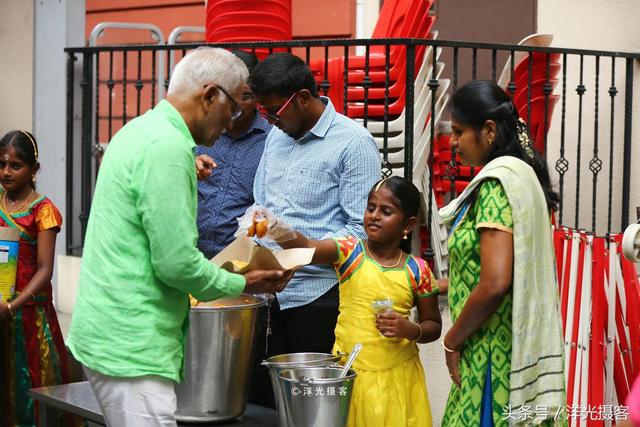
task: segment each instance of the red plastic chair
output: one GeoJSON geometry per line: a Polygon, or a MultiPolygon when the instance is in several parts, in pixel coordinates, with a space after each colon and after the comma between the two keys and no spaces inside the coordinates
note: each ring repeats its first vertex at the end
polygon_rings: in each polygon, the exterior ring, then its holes
{"type": "MultiPolygon", "coordinates": [[[[528,58],[528,52],[520,51],[515,51],[512,56],[509,57],[505,64],[498,80],[498,85],[506,90],[508,84],[511,79],[511,65],[512,57],[515,64],[519,64],[524,59],[528,58]]],[[[518,45],[540,47],[546,47],[550,46],[553,40],[553,35],[536,33],[527,36],[518,43],[518,45]]]]}
{"type": "MultiPolygon", "coordinates": [[[[545,78],[546,72],[547,53],[539,52],[533,52],[531,60],[533,61],[532,66],[532,80],[536,80],[545,78]]],[[[522,82],[526,83],[528,79],[529,57],[528,55],[518,63],[514,70],[512,80],[516,83],[517,87],[522,87],[522,82]]],[[[550,53],[549,58],[550,78],[555,77],[552,73],[556,73],[557,76],[560,57],[560,53],[550,53]]]]}
{"type": "MultiPolygon", "coordinates": [[[[428,12],[432,4],[432,0],[410,0],[408,6],[411,12],[409,20],[404,16],[396,21],[396,25],[400,28],[399,30],[391,29],[392,34],[373,38],[402,37],[413,37],[424,38],[429,34],[429,30],[425,30],[420,28],[427,18],[428,12]]],[[[385,62],[385,46],[378,45],[370,47],[369,64],[370,69],[382,69],[384,73],[385,62]]],[[[350,56],[348,66],[350,70],[355,69],[359,70],[365,68],[365,56],[350,56]]],[[[389,54],[390,54],[389,60],[390,66],[403,59],[396,56],[406,51],[403,46],[391,46],[389,54]]],[[[322,74],[324,71],[324,59],[320,59],[311,62],[310,67],[314,74],[322,74]]],[[[399,3],[407,0],[395,0],[399,3]]],[[[394,0],[387,0],[388,3],[394,0]]],[[[426,26],[431,27],[432,23],[426,26]]]]}
{"type": "Polygon", "coordinates": [[[434,148],[436,151],[443,151],[450,150],[450,146],[449,144],[450,140],[450,136],[447,134],[441,134],[437,139],[435,143],[434,148]]]}
{"type": "MultiPolygon", "coordinates": [[[[329,59],[327,80],[332,83],[327,96],[337,102],[344,102],[344,56],[329,59]]],[[[406,73],[406,51],[403,47],[402,53],[397,56],[397,62],[389,70],[389,100],[393,101],[403,96],[406,89],[405,77],[406,73]]],[[[387,77],[385,71],[369,71],[368,76],[375,86],[369,88],[367,96],[370,103],[383,102],[386,96],[384,84],[387,77]]],[[[361,85],[364,80],[365,74],[364,70],[348,71],[348,101],[364,101],[365,91],[361,85]]],[[[421,45],[416,47],[415,56],[415,72],[418,73],[428,46],[421,45]]],[[[424,26],[422,30],[428,35],[435,19],[426,15],[423,21],[424,26]]],[[[316,82],[321,83],[324,79],[324,70],[321,74],[315,73],[316,82]]],[[[351,56],[348,61],[351,62],[351,56]]]]}
{"type": "MultiPolygon", "coordinates": [[[[390,98],[400,96],[400,92],[404,91],[404,85],[406,66],[406,50],[402,47],[402,53],[397,56],[397,60],[395,64],[390,64],[389,72],[390,98]],[[395,86],[396,82],[401,82],[399,86],[395,86]]],[[[369,99],[384,99],[385,95],[384,90],[387,74],[384,69],[374,69],[369,69],[368,77],[372,85],[369,91],[369,99]]],[[[366,74],[364,70],[350,70],[348,72],[348,84],[350,88],[349,100],[362,100],[364,96],[364,90],[362,86],[366,74]]],[[[330,75],[339,77],[337,84],[342,89],[344,77],[344,62],[343,57],[330,58],[327,68],[330,75]],[[337,68],[337,71],[332,68],[337,68]]],[[[427,50],[427,45],[416,46],[415,57],[415,71],[417,74],[423,61],[424,55],[427,50]]],[[[314,76],[319,83],[324,79],[324,66],[323,70],[314,72],[314,76]]],[[[427,17],[424,22],[428,25],[423,29],[427,31],[432,27],[434,21],[433,17],[427,17]]],[[[425,33],[424,37],[432,37],[432,33],[425,33]]],[[[352,56],[349,60],[351,63],[352,56]]]]}
{"type": "Polygon", "coordinates": [[[207,3],[207,15],[211,13],[216,16],[220,14],[231,12],[237,12],[250,11],[271,13],[282,14],[282,12],[288,12],[290,17],[291,8],[291,0],[209,0],[207,3]]]}
{"type": "MultiPolygon", "coordinates": [[[[518,111],[527,104],[527,100],[529,91],[527,85],[526,85],[521,88],[517,90],[513,99],[513,103],[518,111]]],[[[543,90],[546,83],[546,79],[537,80],[531,83],[531,98],[532,100],[539,97],[544,96],[543,90]]],[[[552,91],[556,86],[559,80],[555,79],[549,79],[549,83],[551,86],[552,91]]]]}
{"type": "MultiPolygon", "coordinates": [[[[457,168],[456,179],[463,181],[469,181],[473,176],[477,175],[480,169],[479,167],[473,167],[474,172],[472,175],[472,167],[468,166],[464,166],[459,164],[459,159],[456,160],[458,161],[457,168]]],[[[446,174],[446,168],[449,162],[443,163],[445,166],[444,170],[446,174]]]]}
{"type": "MultiPolygon", "coordinates": [[[[531,100],[531,120],[529,124],[529,131],[530,135],[533,140],[532,142],[535,147],[540,153],[544,153],[544,137],[550,126],[555,105],[559,99],[559,95],[549,95],[547,109],[546,129],[545,126],[545,96],[540,96],[531,100]]],[[[528,105],[526,104],[519,110],[519,114],[522,119],[526,121],[528,117],[528,105]]]]}
{"type": "MultiPolygon", "coordinates": [[[[251,41],[287,40],[291,40],[291,0],[209,0],[207,4],[206,35],[207,42],[235,41],[240,41],[237,37],[250,37],[251,41]],[[218,33],[220,29],[220,23],[215,23],[216,19],[223,15],[252,12],[255,13],[259,22],[264,22],[264,18],[258,18],[262,14],[271,14],[279,17],[278,22],[283,20],[289,23],[277,25],[284,29],[284,36],[280,35],[275,38],[271,36],[257,37],[255,33],[247,34],[243,34],[240,30],[235,34],[236,39],[230,38],[226,35],[222,36],[218,33]]],[[[251,23],[253,21],[248,21],[243,24],[251,23]]]]}
{"type": "Polygon", "coordinates": [[[388,0],[383,3],[382,7],[380,10],[378,19],[371,38],[381,38],[394,37],[393,34],[396,34],[402,26],[405,17],[408,12],[413,0],[388,0]]]}
{"type": "MultiPolygon", "coordinates": [[[[388,119],[391,120],[402,114],[405,107],[406,91],[402,91],[399,97],[395,100],[390,100],[387,111],[388,119]]],[[[383,120],[385,113],[385,107],[384,102],[376,103],[375,101],[368,103],[367,115],[370,118],[383,120]]],[[[364,117],[364,103],[360,102],[349,102],[348,107],[348,116],[354,118],[364,117]]]]}
{"type": "MultiPolygon", "coordinates": [[[[404,80],[406,66],[406,47],[398,47],[396,53],[395,61],[389,61],[389,79],[392,83],[395,80],[404,80]]],[[[386,78],[386,72],[385,59],[384,55],[378,55],[374,54],[370,56],[369,71],[369,79],[374,83],[384,83],[386,78]]],[[[357,85],[361,83],[365,76],[364,67],[365,56],[349,56],[349,85],[357,85]],[[359,68],[351,65],[355,60],[363,61],[363,66],[359,68]]],[[[431,16],[425,15],[420,24],[420,31],[414,35],[418,38],[432,38],[432,28],[435,22],[435,17],[431,16]]],[[[417,68],[422,62],[423,56],[427,48],[425,45],[418,45],[415,49],[415,63],[417,68]]]]}
{"type": "MultiPolygon", "coordinates": [[[[327,94],[333,102],[342,105],[344,101],[344,69],[343,65],[344,59],[340,57],[330,59],[327,78],[331,85],[327,94]]],[[[390,83],[389,101],[392,103],[403,96],[406,88],[405,81],[405,72],[406,66],[404,64],[395,68],[395,80],[390,76],[389,85],[390,83]]],[[[365,92],[363,86],[353,86],[350,79],[347,94],[349,102],[363,101],[365,92]]],[[[385,95],[385,91],[384,87],[370,87],[368,93],[368,99],[371,105],[378,103],[384,103],[385,95]]],[[[416,74],[419,70],[417,69],[422,63],[424,58],[424,54],[426,46],[419,46],[416,52],[416,74]]],[[[369,76],[371,80],[384,83],[386,79],[377,80],[380,76],[373,76],[371,73],[369,76]]],[[[315,77],[319,85],[324,79],[324,75],[315,77]]],[[[351,72],[349,72],[349,79],[353,78],[351,72]]],[[[359,79],[361,83],[363,79],[359,79]]]]}
{"type": "Polygon", "coordinates": [[[259,13],[251,10],[252,11],[234,12],[219,14],[212,19],[207,24],[212,26],[212,31],[214,32],[219,28],[232,27],[253,24],[261,26],[272,26],[280,28],[286,33],[291,33],[291,21],[290,17],[286,17],[279,14],[264,12],[259,13]]]}
{"type": "MultiPolygon", "coordinates": [[[[400,38],[404,37],[421,38],[427,37],[436,18],[428,15],[434,0],[412,0],[409,11],[409,15],[399,22],[397,28],[392,29],[390,34],[378,38],[400,38]]],[[[386,50],[385,46],[375,45],[370,48],[369,68],[380,68],[384,70],[385,66],[385,54],[386,50]]],[[[365,65],[365,56],[349,57],[349,69],[364,69],[365,65]]],[[[397,61],[396,57],[399,53],[406,52],[404,48],[400,46],[392,46],[389,51],[391,64],[397,61]]]]}
{"type": "MultiPolygon", "coordinates": [[[[427,86],[430,79],[439,79],[444,69],[444,64],[437,61],[435,76],[434,76],[432,67],[424,64],[430,61],[431,53],[427,53],[428,57],[424,59],[420,69],[416,76],[416,80],[414,83],[414,92],[415,96],[414,101],[414,135],[419,135],[420,129],[419,117],[427,117],[428,112],[425,112],[425,108],[430,111],[432,90],[427,86]]],[[[402,135],[405,129],[405,120],[406,108],[400,115],[387,121],[386,130],[384,123],[376,120],[369,120],[366,125],[369,131],[376,137],[384,137],[385,132],[392,142],[397,135],[402,135]]],[[[443,88],[447,81],[444,78],[439,84],[443,88]]],[[[435,100],[437,104],[438,96],[435,100]]],[[[430,46],[429,50],[434,49],[430,46]]],[[[404,146],[403,142],[399,145],[404,146]]]]}
{"type": "MultiPolygon", "coordinates": [[[[532,69],[532,81],[543,80],[546,78],[546,63],[540,63],[534,65],[532,69]]],[[[525,72],[516,76],[514,72],[514,76],[517,78],[514,80],[516,87],[516,93],[524,88],[528,85],[529,78],[528,73],[528,69],[525,69],[525,72]]],[[[561,65],[557,63],[549,63],[549,79],[556,79],[561,69],[561,65]]]]}
{"type": "MultiPolygon", "coordinates": [[[[440,179],[437,186],[434,180],[434,191],[445,193],[449,193],[451,190],[451,181],[448,179],[440,179]]],[[[455,193],[460,194],[466,188],[470,181],[465,181],[455,180],[454,183],[455,193]]]]}
{"type": "MultiPolygon", "coordinates": [[[[389,91],[388,96],[390,100],[400,97],[406,91],[406,61],[401,61],[397,67],[393,67],[393,74],[391,68],[389,75],[389,91]]],[[[384,85],[387,77],[382,78],[382,73],[370,73],[369,78],[375,85],[368,89],[367,96],[370,102],[384,102],[386,91],[384,85]],[[377,88],[374,83],[383,83],[377,88]]],[[[349,71],[349,78],[348,97],[349,101],[359,101],[364,100],[365,94],[365,89],[361,85],[365,75],[362,75],[362,80],[359,79],[360,75],[357,76],[360,81],[360,85],[351,81],[352,74],[349,71]]],[[[422,64],[427,46],[422,45],[416,48],[415,67],[415,75],[421,70],[419,68],[422,64]]],[[[424,66],[432,66],[432,62],[430,61],[424,66]]],[[[344,78],[343,72],[341,77],[344,78]]]]}
{"type": "Polygon", "coordinates": [[[241,41],[241,39],[257,41],[287,40],[288,36],[290,39],[290,34],[285,33],[281,28],[273,26],[257,25],[237,25],[237,26],[218,28],[213,31],[210,35],[211,41],[216,42],[237,41],[241,41]]]}
{"type": "MultiPolygon", "coordinates": [[[[440,151],[439,156],[440,156],[440,160],[446,163],[450,162],[452,158],[451,151],[450,149],[446,149],[448,150],[444,150],[440,151]]],[[[456,161],[459,162],[460,160],[456,154],[456,161]]]]}

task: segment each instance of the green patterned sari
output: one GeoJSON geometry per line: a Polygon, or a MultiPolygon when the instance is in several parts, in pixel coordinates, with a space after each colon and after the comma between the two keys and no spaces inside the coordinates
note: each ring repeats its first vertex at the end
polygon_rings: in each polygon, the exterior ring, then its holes
{"type": "MultiPolygon", "coordinates": [[[[495,426],[508,426],[508,418],[504,412],[509,402],[511,353],[512,345],[512,291],[510,290],[497,310],[481,328],[465,342],[461,349],[460,373],[462,382],[460,388],[453,384],[449,395],[442,426],[480,426],[481,407],[484,383],[488,367],[491,360],[491,382],[493,418],[495,426]]],[[[480,275],[480,241],[479,228],[491,228],[511,232],[513,225],[510,206],[503,188],[497,179],[488,179],[479,185],[476,197],[456,225],[449,237],[450,271],[448,298],[451,311],[452,321],[456,321],[472,291],[478,283],[480,275]]]]}

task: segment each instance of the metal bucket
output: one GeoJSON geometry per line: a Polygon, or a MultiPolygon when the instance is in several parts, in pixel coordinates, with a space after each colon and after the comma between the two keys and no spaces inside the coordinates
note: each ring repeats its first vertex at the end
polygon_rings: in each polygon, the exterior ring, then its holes
{"type": "Polygon", "coordinates": [[[245,411],[248,397],[248,386],[254,357],[256,340],[259,334],[258,310],[264,309],[269,299],[261,296],[244,294],[235,298],[224,298],[192,307],[190,313],[190,328],[186,344],[185,361],[185,382],[176,385],[177,405],[176,417],[179,421],[194,422],[213,422],[233,419],[239,417],[245,411]]]}
{"type": "Polygon", "coordinates": [[[311,368],[297,368],[283,371],[279,374],[279,378],[285,409],[286,425],[292,427],[343,427],[347,425],[350,404],[353,386],[357,374],[351,369],[344,378],[338,378],[343,368],[327,367],[313,367],[311,368]]]}
{"type": "Polygon", "coordinates": [[[336,363],[341,357],[328,353],[321,353],[307,352],[305,353],[292,353],[273,356],[262,362],[262,364],[268,367],[272,384],[277,412],[281,427],[286,427],[285,412],[284,404],[279,377],[280,372],[294,368],[309,367],[324,367],[336,363]]]}

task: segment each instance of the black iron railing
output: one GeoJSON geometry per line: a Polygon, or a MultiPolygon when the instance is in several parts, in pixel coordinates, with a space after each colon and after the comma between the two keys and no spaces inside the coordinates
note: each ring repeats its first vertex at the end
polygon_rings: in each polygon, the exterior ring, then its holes
{"type": "MultiPolygon", "coordinates": [[[[217,44],[211,46],[248,49],[264,54],[275,51],[291,51],[313,66],[321,93],[341,99],[341,110],[371,129],[373,121],[379,124],[377,138],[381,152],[383,173],[403,175],[407,179],[419,179],[413,172],[428,173],[428,201],[433,197],[433,185],[434,149],[433,138],[438,132],[436,119],[429,119],[426,128],[413,119],[427,120],[419,114],[427,108],[427,118],[448,119],[439,111],[442,88],[449,95],[465,82],[460,80],[461,75],[499,81],[501,65],[505,62],[506,90],[513,97],[526,96],[525,121],[532,123],[534,111],[542,111],[539,145],[548,161],[561,198],[558,220],[561,224],[601,234],[622,230],[629,223],[632,134],[632,110],[634,99],[634,65],[640,54],[604,51],[480,43],[429,39],[345,39],[217,44]],[[451,50],[453,61],[442,66],[437,59],[440,50],[451,50]],[[331,57],[343,57],[340,75],[332,73],[331,57]],[[414,146],[426,135],[429,140],[424,152],[414,152],[414,146]],[[424,84],[416,94],[413,82],[427,74],[424,84]],[[525,78],[518,80],[519,64],[525,64],[525,78]],[[358,73],[352,73],[354,61],[362,61],[358,73]],[[584,121],[592,119],[594,124],[592,133],[584,121]],[[550,115],[557,101],[560,111],[550,115]],[[403,140],[401,147],[393,144],[399,137],[403,140]],[[547,144],[550,132],[554,137],[553,144],[547,144]],[[431,69],[420,73],[422,63],[431,69]],[[603,182],[601,174],[606,170],[608,179],[603,182]],[[362,55],[355,55],[355,48],[365,51],[362,55]],[[603,98],[607,94],[609,98],[607,109],[603,98]],[[542,73],[542,81],[534,80],[542,73]],[[380,71],[381,54],[384,65],[380,71]],[[430,62],[423,59],[432,54],[430,62]],[[616,115],[622,107],[624,114],[616,115]]],[[[66,247],[69,254],[81,252],[102,147],[123,124],[151,107],[162,97],[168,86],[173,66],[187,52],[202,44],[134,45],[67,48],[67,156],[66,247]]],[[[446,200],[455,196],[460,167],[452,159],[440,177],[449,183],[446,200]]],[[[425,224],[431,224],[432,211],[428,208],[425,224]]]]}

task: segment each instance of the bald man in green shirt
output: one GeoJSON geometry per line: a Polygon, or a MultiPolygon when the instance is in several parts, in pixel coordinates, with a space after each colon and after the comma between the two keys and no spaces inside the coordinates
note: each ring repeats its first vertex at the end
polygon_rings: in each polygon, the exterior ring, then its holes
{"type": "Polygon", "coordinates": [[[225,50],[203,47],[188,54],[175,66],[166,98],[153,109],[126,124],[112,139],[103,159],[95,190],[86,236],[78,293],[67,344],[76,358],[82,363],[109,427],[175,426],[176,398],[173,385],[182,379],[184,342],[187,334],[189,306],[188,294],[205,301],[246,292],[270,292],[282,290],[287,279],[282,271],[254,271],[241,275],[225,272],[208,261],[197,248],[197,189],[194,150],[196,144],[211,145],[240,112],[239,101],[248,72],[240,59],[225,50]]]}

